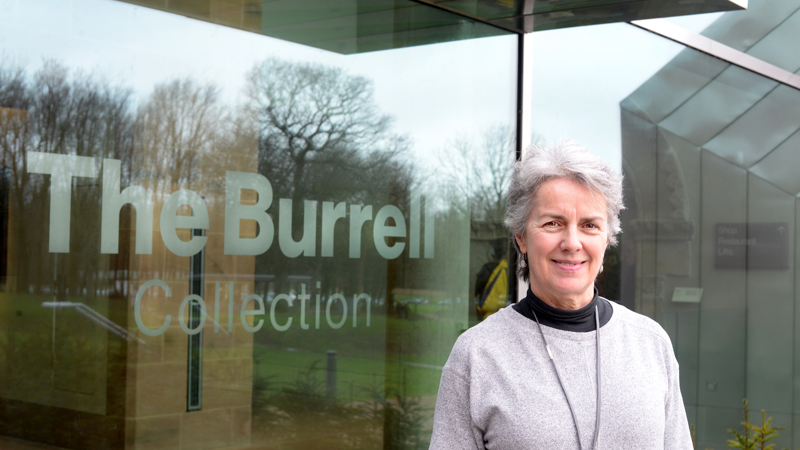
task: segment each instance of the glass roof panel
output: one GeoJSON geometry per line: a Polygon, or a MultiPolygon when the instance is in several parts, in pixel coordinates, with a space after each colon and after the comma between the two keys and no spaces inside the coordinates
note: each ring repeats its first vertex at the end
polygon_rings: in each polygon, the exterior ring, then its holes
{"type": "Polygon", "coordinates": [[[463,12],[481,17],[487,19],[503,18],[524,15],[524,1],[508,0],[433,0],[435,3],[463,12]]]}
{"type": "Polygon", "coordinates": [[[800,177],[797,176],[797,170],[800,165],[800,133],[796,132],[763,159],[751,168],[750,171],[772,183],[784,190],[794,195],[800,194],[800,177]]]}
{"type": "Polygon", "coordinates": [[[314,47],[345,54],[350,54],[484,37],[512,34],[509,30],[422,3],[410,0],[273,0],[266,1],[236,0],[122,0],[126,2],[158,9],[314,47]]]}
{"type": "MultiPolygon", "coordinates": [[[[489,17],[492,21],[523,30],[527,32],[617,22],[625,22],[651,18],[672,17],[742,9],[728,0],[704,0],[689,2],[648,0],[642,1],[620,0],[542,0],[534,3],[532,14],[511,16],[502,18],[496,17],[489,17]]],[[[519,1],[518,11],[524,2],[519,1]]],[[[449,6],[450,2],[439,2],[449,6]]]]}
{"type": "Polygon", "coordinates": [[[298,43],[347,54],[507,34],[672,16],[742,9],[730,0],[605,0],[433,0],[119,0],[270,36],[298,43]]]}
{"type": "Polygon", "coordinates": [[[622,101],[622,106],[627,109],[647,118],[654,123],[658,123],[693,96],[726,68],[730,65],[721,60],[695,50],[686,48],[682,51],[636,89],[632,94],[622,101]]]}
{"type": "Polygon", "coordinates": [[[799,125],[796,118],[800,115],[800,91],[784,85],[780,85],[772,91],[703,147],[720,156],[745,168],[752,166],[791,135],[797,131],[799,125]]]}
{"type": "Polygon", "coordinates": [[[659,124],[662,127],[687,139],[697,145],[701,146],[747,110],[777,85],[777,82],[736,66],[730,66],[711,81],[659,124]]]}
{"type": "Polygon", "coordinates": [[[789,71],[794,72],[800,69],[800,53],[792,49],[787,49],[786,42],[800,42],[800,10],[798,10],[748,50],[748,54],[789,71]]]}
{"type": "Polygon", "coordinates": [[[800,7],[800,0],[786,0],[784,1],[755,1],[749,3],[747,11],[737,11],[733,13],[724,15],[703,30],[701,34],[745,53],[755,44],[777,27],[800,7]]]}
{"type": "Polygon", "coordinates": [[[712,23],[721,17],[725,13],[720,12],[716,13],[710,13],[704,14],[670,17],[665,19],[683,28],[695,33],[700,33],[712,23]]]}

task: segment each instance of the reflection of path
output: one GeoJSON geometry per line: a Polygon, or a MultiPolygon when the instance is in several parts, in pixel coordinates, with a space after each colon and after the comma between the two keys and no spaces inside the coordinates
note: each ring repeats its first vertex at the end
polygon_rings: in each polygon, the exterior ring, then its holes
{"type": "Polygon", "coordinates": [[[439,366],[426,364],[417,363],[409,362],[402,362],[399,364],[406,365],[416,367],[426,368],[430,369],[439,370],[441,371],[443,368],[443,366],[439,366]]]}
{"type": "Polygon", "coordinates": [[[7,450],[66,450],[61,447],[57,447],[36,443],[3,436],[0,436],[0,448],[7,450]]]}
{"type": "Polygon", "coordinates": [[[41,306],[48,308],[73,308],[82,315],[116,335],[128,341],[136,340],[142,345],[147,345],[144,341],[132,335],[125,329],[111,321],[94,310],[82,303],[63,301],[56,301],[52,302],[43,302],[41,306]]]}

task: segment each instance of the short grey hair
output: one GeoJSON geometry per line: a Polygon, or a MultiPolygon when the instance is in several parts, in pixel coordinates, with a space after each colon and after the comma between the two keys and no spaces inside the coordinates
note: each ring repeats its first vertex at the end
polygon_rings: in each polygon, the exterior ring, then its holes
{"type": "MultiPolygon", "coordinates": [[[[607,204],[608,226],[608,245],[613,246],[617,244],[617,236],[621,231],[619,213],[624,208],[622,190],[622,175],[612,170],[608,164],[585,148],[571,141],[557,144],[540,146],[533,145],[528,147],[520,160],[515,163],[508,194],[508,206],[504,223],[515,235],[524,236],[529,215],[535,204],[536,194],[543,183],[553,179],[569,179],[602,195],[607,204]]],[[[527,268],[518,267],[518,276],[528,282],[529,274],[527,268]]],[[[514,238],[514,245],[519,260],[524,258],[514,238]]]]}

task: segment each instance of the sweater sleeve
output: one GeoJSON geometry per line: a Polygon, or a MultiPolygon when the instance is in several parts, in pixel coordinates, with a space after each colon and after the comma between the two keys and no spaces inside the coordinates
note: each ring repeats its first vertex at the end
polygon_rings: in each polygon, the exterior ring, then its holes
{"type": "Polygon", "coordinates": [[[667,365],[668,387],[665,409],[665,414],[666,420],[664,445],[666,450],[691,450],[694,448],[689,427],[684,404],[680,390],[679,366],[672,350],[672,346],[667,344],[667,365]]]}
{"type": "Polygon", "coordinates": [[[430,447],[431,450],[451,450],[472,449],[481,450],[485,449],[481,431],[474,425],[471,412],[470,385],[467,378],[459,373],[458,366],[466,365],[468,358],[459,351],[459,343],[457,343],[453,350],[447,363],[443,369],[435,408],[433,430],[430,447]]]}

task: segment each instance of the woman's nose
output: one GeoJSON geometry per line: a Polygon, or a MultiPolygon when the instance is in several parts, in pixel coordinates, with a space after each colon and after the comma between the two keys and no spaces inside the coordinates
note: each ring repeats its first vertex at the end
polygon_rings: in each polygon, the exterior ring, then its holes
{"type": "Polygon", "coordinates": [[[561,247],[562,251],[569,252],[574,252],[579,251],[582,247],[578,232],[577,227],[570,226],[565,228],[563,239],[561,243],[561,247]]]}

